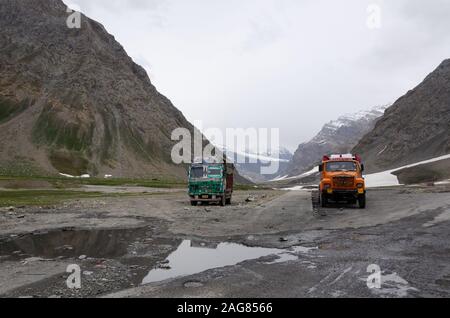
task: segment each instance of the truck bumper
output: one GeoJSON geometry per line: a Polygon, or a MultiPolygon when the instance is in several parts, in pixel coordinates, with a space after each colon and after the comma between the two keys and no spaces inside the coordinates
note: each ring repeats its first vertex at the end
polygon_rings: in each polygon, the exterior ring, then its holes
{"type": "Polygon", "coordinates": [[[366,194],[366,191],[363,189],[358,189],[356,190],[339,190],[327,191],[323,191],[322,195],[327,198],[334,201],[351,200],[355,200],[359,199],[357,198],[366,194]]]}
{"type": "Polygon", "coordinates": [[[190,195],[190,200],[193,202],[219,202],[222,200],[223,194],[219,194],[221,195],[194,195],[190,195]]]}

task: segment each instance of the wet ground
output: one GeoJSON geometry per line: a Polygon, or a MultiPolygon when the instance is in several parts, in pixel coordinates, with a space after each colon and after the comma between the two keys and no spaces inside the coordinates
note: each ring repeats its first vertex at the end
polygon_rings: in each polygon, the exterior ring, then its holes
{"type": "Polygon", "coordinates": [[[352,206],[335,206],[313,212],[309,191],[262,191],[237,193],[233,205],[225,208],[213,206],[191,207],[183,192],[172,191],[152,196],[98,200],[82,200],[53,207],[27,208],[0,211],[0,296],[5,297],[220,297],[450,297],[450,188],[444,185],[439,187],[415,187],[371,190],[368,196],[368,208],[364,211],[352,206]],[[79,265],[82,285],[80,289],[69,289],[65,283],[70,274],[65,271],[70,264],[79,265]],[[372,266],[381,270],[379,277],[380,288],[369,288],[367,283],[372,266]]]}
{"type": "Polygon", "coordinates": [[[145,228],[139,228],[135,229],[101,230],[81,230],[67,229],[36,232],[31,234],[24,234],[0,239],[0,258],[2,255],[4,260],[15,260],[26,259],[32,257],[40,257],[46,259],[51,259],[55,258],[62,259],[77,257],[84,254],[86,257],[107,258],[117,258],[127,254],[130,245],[147,236],[151,236],[151,232],[145,228]]]}

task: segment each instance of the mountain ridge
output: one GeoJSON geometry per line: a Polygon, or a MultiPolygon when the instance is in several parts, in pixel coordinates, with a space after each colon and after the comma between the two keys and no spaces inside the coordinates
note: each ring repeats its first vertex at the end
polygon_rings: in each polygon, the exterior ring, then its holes
{"type": "Polygon", "coordinates": [[[285,176],[290,177],[297,176],[311,170],[321,159],[324,154],[337,153],[349,153],[353,147],[357,144],[361,137],[370,131],[374,127],[376,120],[382,116],[388,105],[383,106],[377,106],[370,109],[357,112],[352,114],[348,114],[341,116],[336,120],[331,121],[324,125],[318,134],[309,141],[301,144],[299,146],[286,170],[279,177],[285,176]]]}
{"type": "Polygon", "coordinates": [[[383,117],[379,119],[373,130],[362,138],[353,150],[364,157],[369,172],[377,172],[391,169],[433,158],[450,153],[450,59],[446,59],[418,85],[401,97],[388,109],[383,117]]]}
{"type": "Polygon", "coordinates": [[[69,29],[66,24],[68,15],[65,4],[59,0],[3,0],[0,4],[0,123],[3,137],[0,143],[0,153],[1,173],[16,174],[50,174],[65,173],[73,175],[113,175],[119,177],[165,177],[178,178],[185,177],[185,168],[171,163],[170,152],[174,143],[171,139],[171,130],[181,127],[193,132],[194,128],[177,108],[153,86],[145,70],[131,59],[123,48],[101,24],[83,15],[80,29],[69,29]]]}

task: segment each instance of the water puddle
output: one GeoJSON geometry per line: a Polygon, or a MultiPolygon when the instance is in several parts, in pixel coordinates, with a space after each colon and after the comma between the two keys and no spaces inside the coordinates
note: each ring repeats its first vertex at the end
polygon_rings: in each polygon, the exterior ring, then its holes
{"type": "MultiPolygon", "coordinates": [[[[264,261],[266,265],[297,260],[300,254],[304,254],[318,248],[311,248],[298,246],[286,249],[251,247],[233,243],[223,243],[219,244],[204,242],[184,240],[174,252],[174,247],[179,241],[168,242],[160,238],[152,238],[152,230],[148,228],[140,228],[138,229],[80,230],[73,229],[34,233],[24,235],[4,237],[0,238],[0,260],[20,261],[32,258],[50,259],[67,258],[84,259],[88,258],[103,259],[114,259],[132,256],[129,260],[135,266],[142,263],[143,271],[139,276],[138,281],[144,284],[162,281],[173,278],[187,276],[203,272],[212,269],[235,265],[248,260],[253,260],[269,256],[274,256],[264,261]],[[173,251],[164,262],[158,263],[157,267],[148,272],[146,257],[151,254],[153,258],[164,259],[169,252],[173,251]]],[[[187,287],[196,287],[200,282],[191,282],[187,287]]]]}
{"type": "Polygon", "coordinates": [[[61,230],[42,233],[28,234],[22,236],[3,238],[0,239],[0,256],[12,259],[23,259],[28,257],[55,258],[77,258],[82,255],[95,258],[116,258],[127,254],[130,244],[134,242],[139,238],[146,236],[148,229],[142,228],[140,229],[97,230],[69,230],[65,231],[61,230]]]}
{"type": "Polygon", "coordinates": [[[203,272],[210,269],[219,268],[235,265],[244,261],[256,259],[263,257],[272,255],[277,256],[277,259],[266,264],[285,262],[298,259],[298,253],[306,253],[317,248],[295,247],[289,250],[257,247],[248,247],[243,245],[231,243],[221,243],[217,245],[212,245],[204,243],[199,243],[189,240],[185,240],[167,259],[163,267],[154,269],[144,278],[143,284],[158,282],[173,278],[187,276],[203,272]]]}

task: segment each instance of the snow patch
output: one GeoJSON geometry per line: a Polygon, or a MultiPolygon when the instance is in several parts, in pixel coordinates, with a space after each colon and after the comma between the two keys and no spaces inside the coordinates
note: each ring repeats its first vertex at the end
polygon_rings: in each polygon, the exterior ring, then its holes
{"type": "Polygon", "coordinates": [[[378,106],[368,110],[364,110],[351,114],[347,114],[340,117],[336,120],[329,122],[325,127],[331,130],[337,130],[340,128],[348,126],[352,123],[364,119],[370,120],[383,115],[384,111],[391,105],[386,105],[382,106],[378,106]]]}
{"type": "Polygon", "coordinates": [[[313,175],[319,172],[319,166],[315,167],[311,170],[302,174],[296,176],[290,177],[288,177],[288,175],[271,180],[272,182],[279,181],[287,180],[300,179],[313,175]]]}
{"type": "Polygon", "coordinates": [[[393,175],[392,173],[392,169],[391,171],[387,171],[369,175],[365,176],[366,183],[366,187],[368,188],[372,188],[390,186],[399,186],[400,184],[398,179],[397,176],[393,175]]]}
{"type": "Polygon", "coordinates": [[[295,187],[288,188],[284,188],[281,190],[286,191],[298,191],[307,190],[302,186],[293,186],[295,187]]]}
{"type": "Polygon", "coordinates": [[[71,178],[76,178],[73,176],[68,174],[60,173],[59,174],[59,175],[64,177],[71,178]]]}
{"type": "Polygon", "coordinates": [[[287,178],[287,177],[282,180],[285,180],[299,179],[304,178],[313,175],[319,172],[319,167],[317,166],[311,170],[302,174],[295,176],[287,178]]]}
{"type": "Polygon", "coordinates": [[[281,178],[281,176],[276,178],[270,181],[280,181],[284,180],[288,178],[288,175],[283,176],[281,178]]]}
{"type": "Polygon", "coordinates": [[[371,188],[389,186],[397,186],[401,185],[397,177],[393,173],[401,170],[410,168],[426,164],[440,161],[450,159],[450,154],[448,155],[442,156],[427,160],[390,170],[368,175],[365,176],[367,188],[371,188]]]}
{"type": "Polygon", "coordinates": [[[59,174],[59,175],[64,177],[71,178],[90,178],[92,177],[88,174],[84,174],[80,176],[73,176],[68,174],[60,173],[59,174]]]}
{"type": "Polygon", "coordinates": [[[299,179],[307,177],[319,172],[319,167],[317,166],[315,167],[311,170],[300,175],[293,177],[291,178],[296,179],[298,178],[299,179]]]}
{"type": "MultiPolygon", "coordinates": [[[[367,188],[387,187],[392,186],[399,186],[401,185],[397,177],[393,173],[401,170],[418,166],[439,161],[443,160],[450,159],[450,154],[444,156],[438,157],[424,161],[408,165],[394,169],[381,172],[373,174],[365,175],[366,185],[367,188]]],[[[272,181],[288,180],[305,178],[319,172],[319,167],[315,167],[310,171],[304,173],[300,175],[292,177],[285,177],[272,181]]],[[[283,189],[286,190],[290,190],[295,191],[304,190],[302,186],[295,186],[295,187],[283,189]]],[[[450,180],[434,183],[437,185],[450,184],[450,180]]]]}
{"type": "Polygon", "coordinates": [[[413,167],[419,166],[425,164],[431,163],[448,159],[450,159],[450,154],[446,155],[434,158],[420,162],[412,164],[399,168],[395,169],[395,171],[397,171],[413,167]]]}
{"type": "Polygon", "coordinates": [[[376,155],[378,156],[385,152],[387,150],[388,146],[387,145],[376,155]]]}

